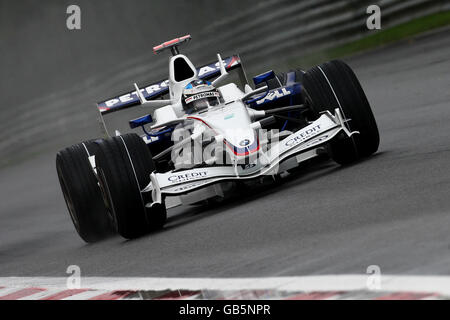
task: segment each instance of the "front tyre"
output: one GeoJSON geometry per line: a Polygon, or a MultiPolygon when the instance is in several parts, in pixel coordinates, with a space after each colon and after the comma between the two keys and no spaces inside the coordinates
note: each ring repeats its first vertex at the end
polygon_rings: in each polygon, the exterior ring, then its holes
{"type": "Polygon", "coordinates": [[[350,131],[358,131],[361,133],[353,135],[351,138],[340,139],[336,139],[330,143],[331,157],[338,163],[344,165],[352,163],[362,158],[370,156],[378,150],[380,140],[377,125],[367,98],[356,76],[350,67],[345,63],[338,60],[334,60],[315,67],[308,71],[304,76],[304,98],[306,102],[311,108],[316,117],[319,113],[327,110],[333,113],[336,108],[340,108],[343,116],[348,120],[347,124],[350,131]]]}
{"type": "Polygon", "coordinates": [[[112,234],[112,226],[99,188],[97,179],[91,166],[88,157],[95,154],[97,149],[96,145],[93,141],[90,141],[74,145],[57,153],[56,160],[56,166],[58,177],[63,195],[71,218],[78,234],[85,242],[90,243],[98,241],[112,234]]]}
{"type": "Polygon", "coordinates": [[[150,208],[146,208],[145,204],[153,201],[150,194],[141,192],[150,182],[150,175],[155,169],[155,165],[148,147],[142,139],[136,134],[133,133],[110,138],[97,142],[100,151],[98,156],[97,169],[100,183],[107,203],[112,213],[115,227],[120,235],[127,239],[132,239],[143,235],[151,231],[162,227],[166,220],[166,209],[164,205],[157,205],[150,208]]]}

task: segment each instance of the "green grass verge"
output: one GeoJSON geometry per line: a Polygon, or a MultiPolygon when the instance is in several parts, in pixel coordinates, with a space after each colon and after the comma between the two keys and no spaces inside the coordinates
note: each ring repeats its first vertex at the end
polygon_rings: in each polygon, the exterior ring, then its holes
{"type": "Polygon", "coordinates": [[[391,43],[417,35],[426,31],[449,25],[450,25],[450,10],[414,19],[399,25],[383,30],[378,31],[375,33],[358,40],[332,48],[312,53],[300,58],[290,59],[287,62],[288,67],[293,68],[300,66],[312,66],[328,60],[336,59],[372,49],[391,43]]]}

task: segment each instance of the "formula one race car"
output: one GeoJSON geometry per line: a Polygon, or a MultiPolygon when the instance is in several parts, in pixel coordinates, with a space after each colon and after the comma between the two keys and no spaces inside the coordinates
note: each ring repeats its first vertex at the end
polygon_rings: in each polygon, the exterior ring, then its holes
{"type": "Polygon", "coordinates": [[[349,164],[376,153],[379,145],[379,135],[376,122],[365,94],[357,78],[348,65],[341,61],[327,62],[308,71],[295,70],[279,74],[269,71],[253,78],[254,88],[249,85],[239,55],[223,58],[218,54],[217,62],[196,68],[186,56],[179,53],[179,46],[192,38],[188,35],[162,44],[153,49],[156,54],[170,49],[169,78],[141,89],[135,83],[135,90],[97,104],[102,125],[108,137],[84,142],[62,150],[57,155],[56,164],[58,176],[71,218],[79,235],[87,242],[94,242],[115,231],[127,239],[138,237],[163,226],[167,218],[166,209],[174,206],[199,203],[207,199],[224,197],[233,187],[234,182],[257,181],[266,176],[277,177],[293,169],[303,162],[326,152],[333,160],[342,165],[349,164]],[[105,115],[138,106],[148,109],[147,115],[128,121],[133,133],[122,134],[117,129],[111,137],[104,120],[105,115]],[[238,84],[229,80],[234,75],[238,80],[238,84]]]}

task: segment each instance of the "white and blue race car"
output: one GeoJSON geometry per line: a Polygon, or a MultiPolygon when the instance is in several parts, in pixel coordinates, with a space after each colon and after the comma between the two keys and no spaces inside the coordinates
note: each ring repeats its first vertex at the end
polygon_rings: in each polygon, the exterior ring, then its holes
{"type": "Polygon", "coordinates": [[[154,48],[155,53],[170,51],[168,80],[157,82],[141,89],[135,83],[135,90],[97,104],[106,137],[81,143],[59,151],[56,160],[57,173],[72,221],[81,238],[87,242],[97,241],[114,232],[128,239],[134,238],[163,227],[167,218],[167,209],[179,205],[194,204],[210,199],[223,197],[232,190],[234,185],[243,181],[257,181],[266,176],[277,177],[297,167],[303,162],[325,153],[342,166],[370,156],[378,150],[379,136],[376,122],[365,94],[353,71],[342,61],[327,62],[308,71],[296,70],[278,74],[270,71],[253,78],[253,87],[249,84],[239,56],[235,55],[223,59],[217,54],[217,62],[196,68],[186,56],[179,53],[178,47],[192,38],[188,35],[164,43],[154,48]],[[129,121],[129,126],[136,132],[121,134],[117,129],[111,136],[103,116],[134,107],[148,109],[147,115],[129,121]]]}

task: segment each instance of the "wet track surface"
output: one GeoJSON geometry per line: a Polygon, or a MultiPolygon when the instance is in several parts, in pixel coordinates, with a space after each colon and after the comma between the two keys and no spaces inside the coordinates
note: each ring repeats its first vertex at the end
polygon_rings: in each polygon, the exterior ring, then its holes
{"type": "Polygon", "coordinates": [[[68,265],[80,265],[83,275],[102,276],[154,276],[221,277],[364,273],[369,265],[378,265],[383,273],[398,274],[450,274],[450,56],[450,38],[447,30],[383,48],[347,60],[359,77],[372,105],[381,135],[381,144],[378,154],[365,161],[344,169],[331,162],[322,162],[288,179],[282,186],[267,188],[217,207],[204,209],[193,207],[172,210],[169,223],[163,231],[130,242],[116,237],[94,245],[85,245],[74,231],[60,191],[54,167],[55,154],[43,155],[0,171],[0,276],[64,276],[68,265]]]}

